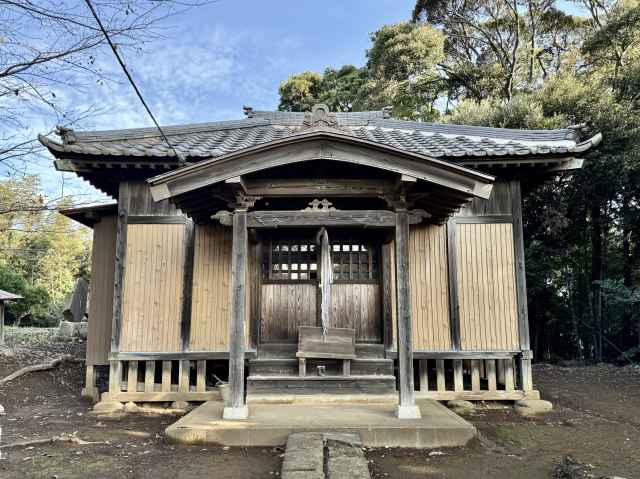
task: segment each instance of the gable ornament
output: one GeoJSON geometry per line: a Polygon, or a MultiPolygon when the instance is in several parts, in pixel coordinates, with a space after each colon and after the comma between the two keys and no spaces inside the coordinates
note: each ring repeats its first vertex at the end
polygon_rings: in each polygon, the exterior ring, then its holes
{"type": "Polygon", "coordinates": [[[325,104],[315,104],[310,112],[305,113],[303,123],[303,127],[309,128],[322,127],[338,128],[338,123],[336,114],[330,111],[329,107],[325,104]]]}

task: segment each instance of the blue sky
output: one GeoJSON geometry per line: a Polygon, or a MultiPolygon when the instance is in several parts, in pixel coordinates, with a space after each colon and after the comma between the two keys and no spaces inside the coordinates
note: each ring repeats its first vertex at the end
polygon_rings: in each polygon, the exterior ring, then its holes
{"type": "MultiPolygon", "coordinates": [[[[291,74],[306,70],[321,71],[327,66],[364,65],[365,51],[370,45],[369,35],[382,25],[408,20],[415,0],[339,0],[321,2],[284,0],[256,1],[220,0],[213,3],[178,14],[162,22],[164,38],[145,46],[141,53],[126,53],[125,60],[149,105],[161,124],[173,124],[243,118],[242,105],[249,105],[257,109],[277,109],[279,83],[291,74]]],[[[83,91],[70,90],[58,92],[59,101],[71,108],[81,110],[90,106],[99,110],[100,114],[82,122],[82,129],[113,129],[153,125],[119,70],[110,52],[105,48],[98,59],[104,70],[112,72],[123,80],[119,83],[91,84],[83,91]]],[[[50,196],[58,194],[63,177],[54,171],[50,161],[42,161],[30,171],[41,174],[44,188],[50,196]]],[[[77,201],[101,199],[100,195],[73,175],[64,174],[65,193],[81,194],[77,201]]],[[[30,135],[48,131],[55,125],[55,119],[42,115],[33,119],[30,135]]]]}

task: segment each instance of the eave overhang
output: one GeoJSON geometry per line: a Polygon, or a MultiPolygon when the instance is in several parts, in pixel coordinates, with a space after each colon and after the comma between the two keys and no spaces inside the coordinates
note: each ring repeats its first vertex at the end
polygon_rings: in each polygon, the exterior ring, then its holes
{"type": "Polygon", "coordinates": [[[332,129],[319,129],[306,132],[246,149],[153,177],[148,180],[154,200],[158,201],[189,193],[237,177],[280,166],[319,160],[325,160],[355,164],[381,169],[402,175],[406,175],[470,197],[489,198],[495,176],[479,172],[463,166],[354,137],[332,129]]]}
{"type": "Polygon", "coordinates": [[[117,214],[117,202],[112,202],[110,203],[91,204],[78,207],[60,209],[59,213],[79,223],[91,228],[104,216],[117,214]]]}

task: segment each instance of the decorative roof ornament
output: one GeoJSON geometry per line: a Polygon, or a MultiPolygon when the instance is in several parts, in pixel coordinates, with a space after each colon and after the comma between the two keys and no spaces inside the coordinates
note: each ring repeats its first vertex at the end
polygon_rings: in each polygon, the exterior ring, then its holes
{"type": "Polygon", "coordinates": [[[77,138],[72,128],[65,127],[61,125],[56,125],[56,134],[62,138],[63,144],[72,144],[76,142],[77,138]]]}
{"type": "Polygon", "coordinates": [[[314,128],[321,127],[338,128],[338,121],[335,113],[331,112],[329,108],[326,104],[317,104],[312,107],[311,112],[306,112],[303,122],[303,128],[314,128]]]}

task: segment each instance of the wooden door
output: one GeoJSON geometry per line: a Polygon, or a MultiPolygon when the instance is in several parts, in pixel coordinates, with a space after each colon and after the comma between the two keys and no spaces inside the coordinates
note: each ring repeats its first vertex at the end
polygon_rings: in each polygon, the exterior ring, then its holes
{"type": "Polygon", "coordinates": [[[297,342],[299,325],[313,326],[317,324],[318,287],[316,246],[311,238],[300,239],[287,238],[265,240],[262,248],[263,254],[262,269],[260,343],[279,342],[297,342]]]}
{"type": "MultiPolygon", "coordinates": [[[[318,283],[318,249],[312,239],[290,239],[271,239],[263,242],[260,318],[260,343],[297,343],[299,326],[320,326],[319,308],[320,302],[318,283]]],[[[381,287],[379,261],[380,245],[374,242],[335,238],[330,234],[334,279],[331,297],[331,327],[352,328],[356,330],[356,341],[363,343],[382,343],[381,287]]]]}

